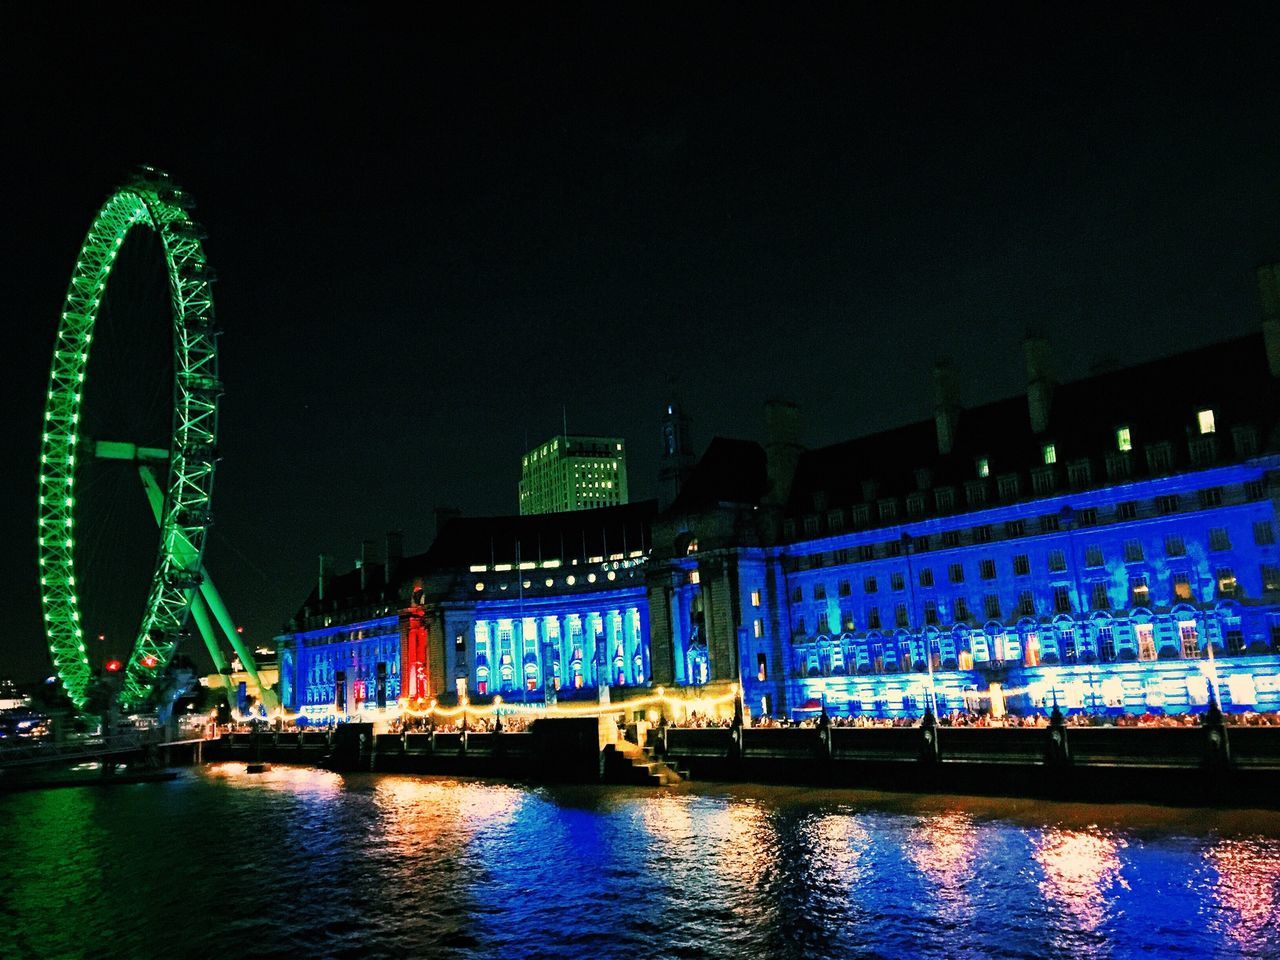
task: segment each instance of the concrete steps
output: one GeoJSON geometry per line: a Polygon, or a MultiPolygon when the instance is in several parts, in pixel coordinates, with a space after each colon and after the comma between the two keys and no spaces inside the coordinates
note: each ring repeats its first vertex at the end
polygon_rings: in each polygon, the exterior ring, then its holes
{"type": "Polygon", "coordinates": [[[638,746],[625,741],[606,746],[603,752],[603,778],[606,783],[651,786],[669,785],[682,782],[683,778],[677,771],[665,763],[650,756],[638,746]]]}

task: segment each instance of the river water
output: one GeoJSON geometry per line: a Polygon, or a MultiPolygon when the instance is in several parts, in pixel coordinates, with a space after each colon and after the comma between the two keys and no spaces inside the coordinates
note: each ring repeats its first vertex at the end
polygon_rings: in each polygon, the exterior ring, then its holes
{"type": "Polygon", "coordinates": [[[687,785],[668,792],[635,788],[529,788],[482,781],[366,774],[348,776],[286,766],[249,776],[240,763],[187,771],[173,783],[0,795],[0,955],[7,958],[320,957],[715,958],[1280,957],[1280,813],[1105,806],[752,786],[687,785]]]}

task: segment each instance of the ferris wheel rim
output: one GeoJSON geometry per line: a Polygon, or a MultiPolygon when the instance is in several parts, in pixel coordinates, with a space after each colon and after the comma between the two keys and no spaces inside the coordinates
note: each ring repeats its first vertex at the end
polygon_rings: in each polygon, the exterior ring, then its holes
{"type": "Polygon", "coordinates": [[[43,419],[39,467],[38,550],[43,625],[55,672],[77,709],[85,706],[93,673],[85,645],[75,561],[75,490],[77,462],[91,455],[81,431],[81,409],[94,328],[115,261],[130,231],[149,228],[159,239],[170,293],[174,365],[171,430],[160,515],[157,555],[144,610],[123,675],[119,698],[124,705],[142,701],[152,680],[170,661],[200,582],[217,454],[220,381],[210,272],[198,225],[190,218],[191,198],[162,172],[145,166],[125,184],[115,189],[95,215],[78,254],[59,319],[43,419]]]}

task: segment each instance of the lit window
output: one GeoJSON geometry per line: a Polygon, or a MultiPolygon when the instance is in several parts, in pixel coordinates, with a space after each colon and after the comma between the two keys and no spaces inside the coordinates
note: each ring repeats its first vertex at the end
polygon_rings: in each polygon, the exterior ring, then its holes
{"type": "Polygon", "coordinates": [[[700,582],[699,570],[695,569],[690,571],[689,570],[688,581],[691,584],[699,584],[700,582]]]}
{"type": "Polygon", "coordinates": [[[751,591],[751,605],[754,607],[759,607],[761,603],[761,596],[759,590],[751,591]]]}
{"type": "Polygon", "coordinates": [[[1200,435],[1215,433],[1215,422],[1214,411],[1211,409],[1199,410],[1197,416],[1200,435]]]}
{"type": "Polygon", "coordinates": [[[1045,465],[1051,465],[1056,463],[1056,450],[1055,445],[1050,443],[1043,446],[1043,461],[1045,465]]]}
{"type": "Polygon", "coordinates": [[[755,638],[759,638],[763,636],[763,621],[759,618],[755,618],[753,621],[753,634],[755,638]]]}
{"type": "Polygon", "coordinates": [[[1116,432],[1117,446],[1119,451],[1124,452],[1132,451],[1132,445],[1131,432],[1128,426],[1118,428],[1116,432]]]}
{"type": "Polygon", "coordinates": [[[989,461],[986,457],[977,459],[976,464],[977,474],[979,478],[987,478],[989,475],[989,461]]]}

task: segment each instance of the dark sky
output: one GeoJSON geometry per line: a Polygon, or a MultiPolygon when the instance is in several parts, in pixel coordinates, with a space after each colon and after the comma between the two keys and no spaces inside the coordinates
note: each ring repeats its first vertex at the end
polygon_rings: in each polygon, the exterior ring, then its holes
{"type": "MultiPolygon", "coordinates": [[[[396,18],[343,5],[238,5],[239,17],[212,5],[115,8],[4,3],[0,30],[5,176],[2,249],[4,356],[0,608],[6,634],[0,675],[37,676],[47,669],[35,592],[34,509],[38,428],[55,321],[75,253],[96,207],[135,162],[163,166],[197,198],[215,268],[226,396],[209,568],[253,638],[266,639],[303,599],[321,550],[350,563],[361,539],[403,527],[411,553],[429,545],[432,507],[453,504],[472,514],[513,512],[520,449],[559,430],[562,404],[571,430],[628,437],[633,498],[652,495],[665,373],[678,375],[700,449],[713,434],[760,436],[762,400],[781,393],[801,401],[812,446],[930,415],[932,362],[953,356],[973,403],[1021,390],[1020,336],[1030,327],[1050,333],[1063,375],[1081,376],[1095,359],[1148,358],[1251,330],[1258,317],[1252,270],[1280,253],[1280,31],[1273,5],[1158,9],[1117,3],[1088,14],[1049,4],[1028,12],[971,3],[968,10],[828,8],[613,5],[489,7],[469,22],[396,18]]],[[[438,19],[448,5],[418,7],[438,19]]]]}

